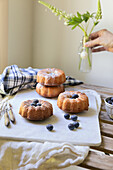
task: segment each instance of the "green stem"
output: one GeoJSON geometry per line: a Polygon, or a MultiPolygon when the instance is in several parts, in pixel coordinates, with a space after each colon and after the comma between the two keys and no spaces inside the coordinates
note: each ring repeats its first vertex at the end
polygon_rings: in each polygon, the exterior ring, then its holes
{"type": "Polygon", "coordinates": [[[89,19],[88,22],[86,26],[86,32],[87,32],[89,25],[89,19]]]}
{"type": "Polygon", "coordinates": [[[51,5],[47,3],[42,1],[38,1],[39,3],[49,8],[50,6],[51,8],[51,5]]]}
{"type": "Polygon", "coordinates": [[[85,47],[85,43],[89,40],[89,36],[84,35],[83,42],[83,47],[87,48],[86,49],[86,51],[88,55],[88,62],[90,67],[91,67],[91,63],[89,55],[89,48],[87,47],[85,47]]]}
{"type": "Polygon", "coordinates": [[[90,35],[93,31],[93,30],[96,25],[94,24],[99,20],[96,19],[95,23],[93,20],[94,23],[89,34],[89,37],[90,35]]]}
{"type": "Polygon", "coordinates": [[[83,27],[79,25],[78,26],[84,33],[84,35],[88,35],[87,34],[83,27]]]}
{"type": "MultiPolygon", "coordinates": [[[[83,43],[83,47],[87,48],[86,49],[86,51],[88,55],[88,62],[90,67],[91,67],[91,63],[89,55],[89,48],[85,47],[85,43],[89,40],[89,37],[84,29],[79,25],[79,26],[82,30],[84,33],[83,43]]],[[[80,70],[82,58],[80,56],[79,66],[79,70],[80,70]]]]}
{"type": "Polygon", "coordinates": [[[95,26],[95,23],[92,27],[90,32],[89,35],[89,37],[92,32],[95,26]]]}
{"type": "Polygon", "coordinates": [[[88,62],[90,67],[91,67],[91,63],[89,55],[89,48],[86,48],[86,49],[88,56],[88,62]]]}

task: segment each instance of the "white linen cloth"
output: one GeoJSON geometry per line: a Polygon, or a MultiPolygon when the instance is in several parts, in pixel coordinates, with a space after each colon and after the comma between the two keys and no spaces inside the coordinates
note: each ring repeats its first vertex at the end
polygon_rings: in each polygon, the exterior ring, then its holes
{"type": "Polygon", "coordinates": [[[0,169],[9,170],[28,170],[32,169],[47,170],[59,169],[70,166],[71,165],[77,165],[83,162],[86,157],[87,156],[89,151],[89,147],[87,146],[75,146],[68,143],[53,143],[47,142],[43,143],[33,142],[25,142],[13,141],[1,140],[0,143],[0,169]]]}

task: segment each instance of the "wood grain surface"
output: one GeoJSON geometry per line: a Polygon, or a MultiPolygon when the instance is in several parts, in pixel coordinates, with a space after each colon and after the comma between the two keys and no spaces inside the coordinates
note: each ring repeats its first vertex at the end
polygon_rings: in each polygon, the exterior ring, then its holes
{"type": "Polygon", "coordinates": [[[91,147],[88,155],[84,162],[80,165],[78,166],[83,167],[88,169],[97,170],[109,170],[113,169],[113,120],[109,118],[109,117],[105,109],[105,105],[104,100],[106,97],[113,96],[113,89],[111,88],[102,87],[93,85],[82,84],[82,85],[77,86],[74,88],[81,89],[91,89],[97,91],[101,96],[102,101],[101,110],[99,116],[100,125],[102,141],[101,145],[97,147],[91,147]]]}

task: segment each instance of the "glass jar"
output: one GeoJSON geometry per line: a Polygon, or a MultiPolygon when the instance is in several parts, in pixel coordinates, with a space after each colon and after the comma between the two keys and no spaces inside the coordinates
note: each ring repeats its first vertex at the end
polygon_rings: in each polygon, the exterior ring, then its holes
{"type": "Polygon", "coordinates": [[[78,52],[79,56],[79,70],[82,72],[90,72],[92,68],[92,53],[91,48],[85,47],[85,42],[89,41],[88,40],[88,38],[87,37],[83,37],[82,41],[80,42],[79,53],[78,52]]]}

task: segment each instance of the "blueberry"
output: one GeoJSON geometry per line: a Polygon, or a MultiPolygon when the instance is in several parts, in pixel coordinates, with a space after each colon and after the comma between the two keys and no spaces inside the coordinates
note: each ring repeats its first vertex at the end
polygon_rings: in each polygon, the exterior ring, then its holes
{"type": "Polygon", "coordinates": [[[41,104],[39,103],[37,103],[36,106],[41,106],[41,104]]]}
{"type": "Polygon", "coordinates": [[[79,126],[79,122],[74,122],[73,124],[75,128],[78,128],[79,126]]]}
{"type": "Polygon", "coordinates": [[[36,106],[41,106],[41,104],[39,103],[32,103],[29,105],[33,106],[38,107],[36,106]]]}
{"type": "Polygon", "coordinates": [[[70,123],[68,126],[68,127],[70,130],[74,130],[75,127],[74,124],[70,123]]]}
{"type": "Polygon", "coordinates": [[[36,108],[37,104],[33,103],[29,104],[32,106],[35,106],[36,108]]]}
{"type": "Polygon", "coordinates": [[[106,101],[110,104],[112,104],[112,101],[110,100],[106,101]]]}
{"type": "Polygon", "coordinates": [[[72,115],[71,118],[71,120],[76,121],[78,117],[76,115],[72,115]]]}
{"type": "Polygon", "coordinates": [[[54,130],[53,129],[53,125],[51,124],[49,124],[45,127],[50,131],[54,130]]]}
{"type": "Polygon", "coordinates": [[[34,103],[38,103],[40,101],[38,99],[34,99],[33,102],[34,103]]]}
{"type": "Polygon", "coordinates": [[[70,116],[67,112],[64,116],[65,119],[69,119],[70,116]]]}
{"type": "Polygon", "coordinates": [[[111,101],[113,102],[113,97],[111,97],[111,101]]]}
{"type": "Polygon", "coordinates": [[[71,99],[75,99],[79,97],[78,94],[73,94],[71,98],[71,99]]]}

